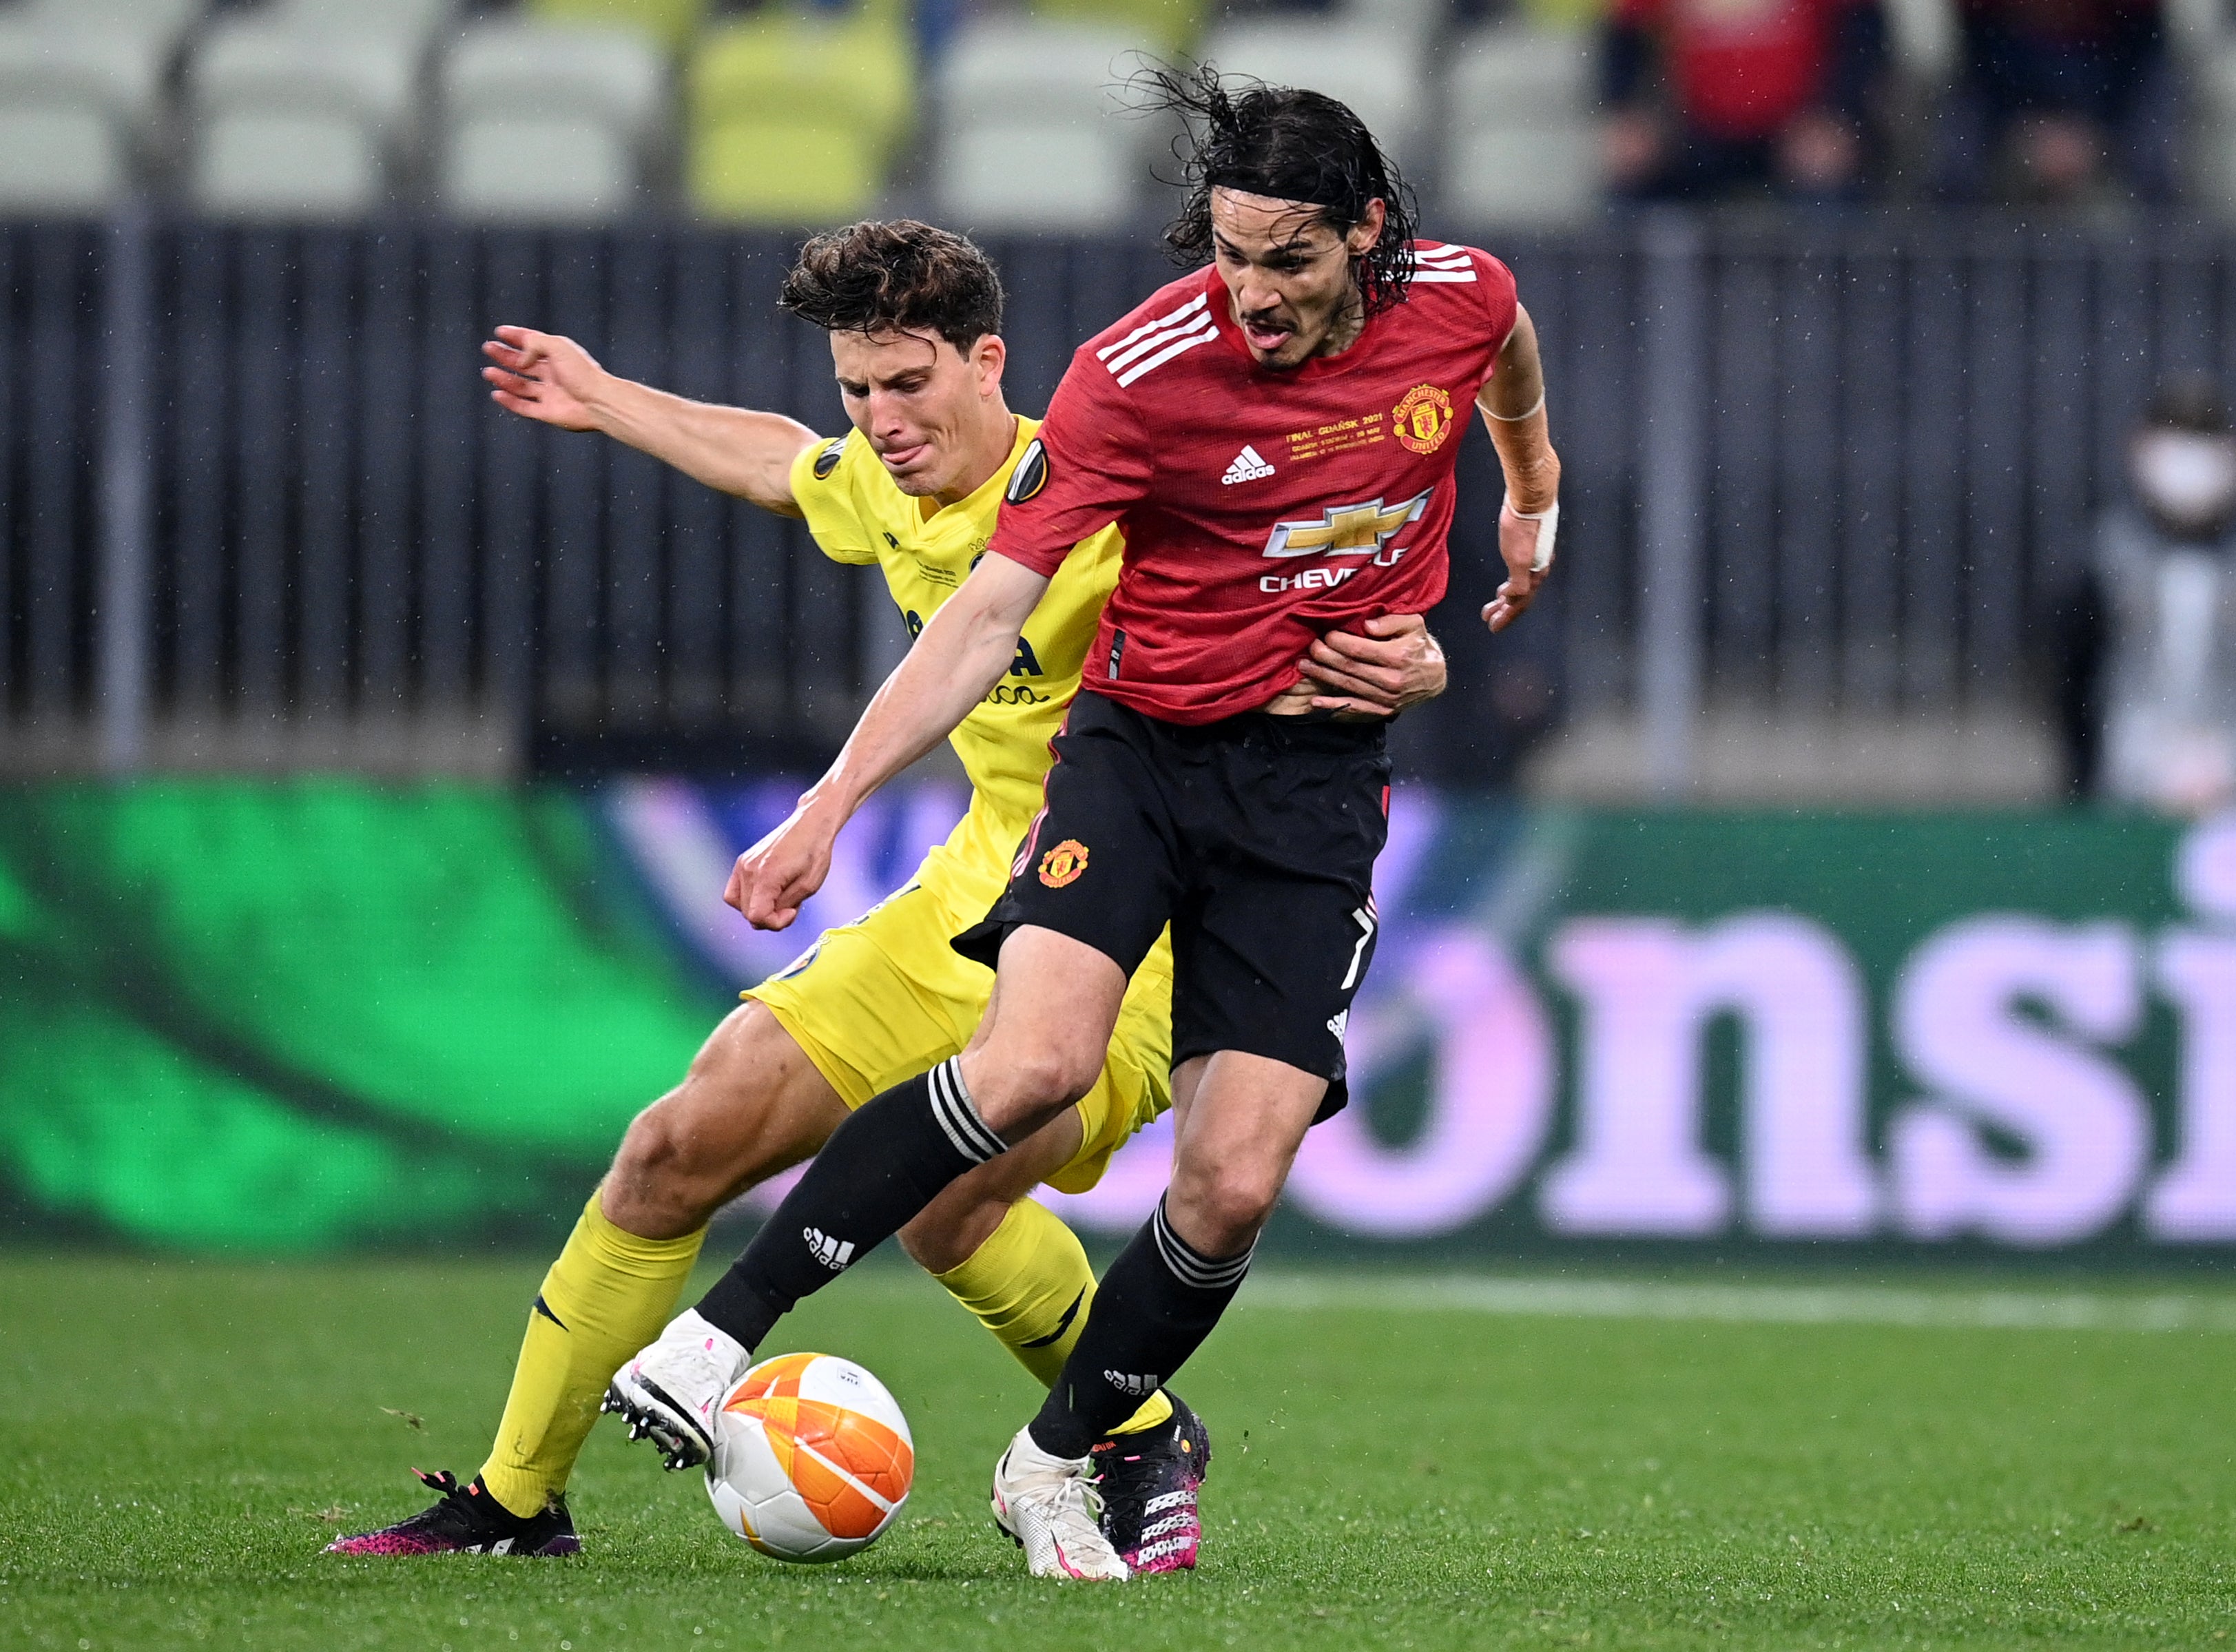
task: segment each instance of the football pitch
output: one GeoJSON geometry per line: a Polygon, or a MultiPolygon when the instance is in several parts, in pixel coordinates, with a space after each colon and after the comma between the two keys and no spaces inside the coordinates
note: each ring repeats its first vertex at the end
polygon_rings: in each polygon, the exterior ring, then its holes
{"type": "Polygon", "coordinates": [[[483,1453],[542,1262],[198,1263],[0,1255],[0,1647],[63,1649],[207,1646],[404,1649],[885,1648],[1528,1647],[2215,1646],[2236,1637],[2236,1293],[2202,1285],[2034,1283],[1991,1293],[1949,1280],[1704,1282],[1706,1276],[1480,1280],[1455,1292],[1414,1275],[1273,1274],[1255,1281],[1180,1385],[1215,1430],[1201,1570],[1114,1588],[1034,1583],[986,1519],[988,1467],[1033,1403],[1028,1379],[925,1279],[876,1262],[814,1300],[788,1327],[792,1342],[858,1358],[889,1383],[912,1419],[920,1468],[903,1521],[868,1553],[832,1569],[789,1569],[747,1552],[718,1527],[695,1476],[665,1475],[608,1420],[595,1433],[570,1494],[588,1551],[579,1560],[340,1560],[318,1552],[333,1533],[393,1519],[427,1501],[407,1465],[474,1472],[483,1453]]]}

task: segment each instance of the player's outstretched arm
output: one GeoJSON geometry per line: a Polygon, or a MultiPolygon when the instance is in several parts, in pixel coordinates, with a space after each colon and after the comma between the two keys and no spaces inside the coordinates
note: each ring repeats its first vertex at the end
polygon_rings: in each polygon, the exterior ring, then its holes
{"type": "Polygon", "coordinates": [[[987,555],[924,628],[903,661],[872,698],[832,767],[806,793],[786,820],[738,859],[724,898],[759,929],[786,928],[827,875],[834,838],[864,800],[949,734],[1010,668],[1023,629],[1049,580],[996,552],[987,555]]]}
{"type": "Polygon", "coordinates": [[[1309,707],[1344,714],[1390,717],[1412,704],[1442,694],[1446,686],[1446,666],[1442,649],[1419,615],[1387,615],[1369,617],[1359,631],[1337,630],[1322,635],[1299,664],[1305,678],[1298,691],[1310,694],[1309,707]]]}
{"type": "Polygon", "coordinates": [[[1482,613],[1491,631],[1500,630],[1527,609],[1551,567],[1557,521],[1560,463],[1550,442],[1542,365],[1534,326],[1526,311],[1517,307],[1515,326],[1500,351],[1496,371],[1478,398],[1503,471],[1507,492],[1499,519],[1500,552],[1509,576],[1482,613]]]}
{"type": "Polygon", "coordinates": [[[675,467],[706,485],[786,516],[801,516],[791,491],[790,470],[799,452],[819,438],[806,426],[781,415],[690,400],[609,373],[575,340],[504,325],[482,347],[490,364],[481,370],[497,404],[512,412],[568,431],[602,432],[675,467]]]}

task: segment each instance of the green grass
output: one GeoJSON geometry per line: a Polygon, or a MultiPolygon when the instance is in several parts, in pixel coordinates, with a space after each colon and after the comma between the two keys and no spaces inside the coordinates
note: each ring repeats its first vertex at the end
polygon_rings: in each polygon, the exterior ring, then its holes
{"type": "Polygon", "coordinates": [[[1182,1385],[1217,1431],[1202,1570],[1108,1589],[1033,1583],[985,1520],[987,1467],[1032,1403],[1027,1381],[923,1279],[873,1267],[824,1293],[792,1326],[797,1340],[860,1358],[891,1385],[913,1419],[921,1459],[904,1524],[837,1569],[787,1569],[749,1554],[718,1528],[694,1478],[663,1476],[607,1423],[586,1453],[571,1494],[589,1551],[580,1561],[339,1561],[318,1552],[332,1533],[401,1516],[424,1501],[405,1465],[477,1467],[499,1404],[539,1263],[227,1265],[15,1257],[0,1260],[0,1648],[251,1647],[467,1649],[946,1648],[1476,1647],[2212,1646],[2236,1634],[2236,1336],[2223,1332],[2029,1331],[1505,1317],[1483,1313],[1238,1307],[1182,1385]]]}

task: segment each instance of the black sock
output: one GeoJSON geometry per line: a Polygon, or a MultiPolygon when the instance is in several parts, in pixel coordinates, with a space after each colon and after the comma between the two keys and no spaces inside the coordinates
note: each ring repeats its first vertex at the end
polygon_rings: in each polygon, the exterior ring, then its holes
{"type": "Polygon", "coordinates": [[[699,1313],[751,1350],[757,1347],[779,1317],[900,1229],[956,1178],[1003,1151],[1005,1145],[979,1116],[961,1079],[957,1061],[952,1059],[871,1099],[844,1121],[736,1261],[697,1305],[699,1313]]]}
{"type": "Polygon", "coordinates": [[[1080,1458],[1173,1376],[1207,1337],[1239,1289],[1250,1265],[1252,1249],[1226,1259],[1207,1258],[1172,1232],[1161,1198],[1152,1217],[1105,1273],[1081,1336],[1029,1431],[1042,1449],[1061,1457],[1080,1458]]]}

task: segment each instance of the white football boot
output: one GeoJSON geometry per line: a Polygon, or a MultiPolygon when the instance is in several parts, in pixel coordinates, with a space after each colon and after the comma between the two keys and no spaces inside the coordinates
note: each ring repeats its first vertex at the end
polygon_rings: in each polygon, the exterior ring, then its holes
{"type": "Polygon", "coordinates": [[[675,1317],[657,1339],[622,1366],[611,1381],[600,1410],[621,1415],[629,1424],[629,1438],[652,1438],[670,1471],[704,1464],[712,1452],[716,1407],[750,1364],[749,1350],[693,1310],[675,1317]]]}
{"type": "Polygon", "coordinates": [[[1028,1430],[1021,1430],[997,1464],[994,1473],[991,1502],[995,1523],[1022,1548],[1033,1576],[1092,1581],[1125,1581],[1132,1575],[1101,1530],[1102,1497],[1092,1484],[1092,1459],[1056,1458],[1037,1447],[1028,1430]]]}

